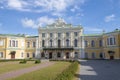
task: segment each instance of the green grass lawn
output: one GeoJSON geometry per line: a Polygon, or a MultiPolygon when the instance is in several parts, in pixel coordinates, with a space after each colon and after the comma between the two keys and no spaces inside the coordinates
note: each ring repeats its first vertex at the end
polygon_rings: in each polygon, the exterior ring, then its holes
{"type": "Polygon", "coordinates": [[[25,64],[19,64],[19,61],[15,61],[13,62],[0,62],[0,74],[7,72],[16,70],[24,68],[31,67],[39,64],[34,64],[34,61],[29,61],[25,64]]]}
{"type": "Polygon", "coordinates": [[[70,62],[56,62],[55,64],[50,66],[46,68],[41,69],[36,71],[31,72],[18,77],[10,79],[8,80],[54,80],[58,74],[59,74],[71,64],[70,62]]]}

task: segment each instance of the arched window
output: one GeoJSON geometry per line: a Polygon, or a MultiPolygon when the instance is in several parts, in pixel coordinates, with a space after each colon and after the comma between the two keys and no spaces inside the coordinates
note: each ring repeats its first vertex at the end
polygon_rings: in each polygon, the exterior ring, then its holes
{"type": "Polygon", "coordinates": [[[52,47],[52,40],[50,40],[50,47],[52,47]]]}
{"type": "Polygon", "coordinates": [[[101,58],[99,59],[104,59],[104,55],[105,57],[104,53],[101,52],[99,56],[101,58]]]}
{"type": "Polygon", "coordinates": [[[95,47],[95,41],[93,39],[91,42],[91,46],[94,47],[95,47]]]}
{"type": "Polygon", "coordinates": [[[61,57],[61,53],[59,51],[57,54],[58,59],[59,58],[61,57]]]}
{"type": "Polygon", "coordinates": [[[43,51],[41,54],[41,57],[45,57],[45,55],[43,51]]]}
{"type": "Polygon", "coordinates": [[[69,47],[69,40],[67,38],[66,42],[66,46],[69,47]]]}
{"type": "Polygon", "coordinates": [[[42,41],[42,47],[46,46],[45,45],[45,41],[43,39],[42,41]]]}
{"type": "Polygon", "coordinates": [[[58,40],[58,47],[62,46],[61,45],[61,40],[58,40]]]}
{"type": "Polygon", "coordinates": [[[102,43],[103,44],[101,39],[100,41],[99,39],[99,46],[102,47],[102,43]]]}
{"type": "Polygon", "coordinates": [[[74,41],[74,47],[75,47],[79,46],[77,45],[78,41],[76,38],[74,41]]]}

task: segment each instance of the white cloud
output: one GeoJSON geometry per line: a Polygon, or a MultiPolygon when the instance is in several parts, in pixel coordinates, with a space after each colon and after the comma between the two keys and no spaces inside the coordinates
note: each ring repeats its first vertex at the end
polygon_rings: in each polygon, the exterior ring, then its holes
{"type": "Polygon", "coordinates": [[[50,24],[54,22],[54,18],[50,18],[46,16],[42,16],[44,17],[41,17],[35,20],[30,19],[26,18],[22,19],[21,21],[23,26],[26,27],[33,28],[37,28],[41,26],[41,27],[47,24],[50,24]]]}
{"type": "Polygon", "coordinates": [[[104,20],[106,21],[104,22],[109,22],[115,20],[115,15],[113,13],[112,15],[106,16],[104,20]]]}
{"type": "Polygon", "coordinates": [[[70,9],[74,7],[76,9],[81,6],[82,3],[83,5],[86,0],[76,0],[78,1],[72,0],[1,0],[0,3],[0,5],[4,7],[6,9],[11,9],[21,11],[37,12],[39,13],[42,12],[52,12],[50,13],[55,12],[53,13],[66,12],[64,11],[68,10],[68,7],[70,9]]]}

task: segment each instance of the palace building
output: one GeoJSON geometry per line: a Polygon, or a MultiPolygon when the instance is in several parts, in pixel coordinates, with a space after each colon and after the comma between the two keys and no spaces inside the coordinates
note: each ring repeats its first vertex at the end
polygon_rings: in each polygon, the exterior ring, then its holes
{"type": "Polygon", "coordinates": [[[98,34],[84,34],[83,30],[84,28],[80,25],[75,26],[71,24],[67,24],[63,19],[59,18],[52,24],[47,25],[44,27],[39,27],[38,32],[38,36],[31,36],[22,34],[0,34],[0,59],[24,59],[29,58],[48,59],[77,59],[81,58],[90,59],[120,59],[120,30],[118,29],[115,30],[111,32],[98,34]]]}
{"type": "Polygon", "coordinates": [[[54,24],[48,25],[45,27],[40,27],[39,30],[39,45],[41,56],[40,58],[58,59],[72,59],[81,58],[84,51],[83,48],[83,40],[82,33],[83,35],[83,30],[82,26],[78,25],[79,26],[74,26],[71,24],[66,24],[63,19],[60,19],[60,18],[53,23],[54,24]]]}

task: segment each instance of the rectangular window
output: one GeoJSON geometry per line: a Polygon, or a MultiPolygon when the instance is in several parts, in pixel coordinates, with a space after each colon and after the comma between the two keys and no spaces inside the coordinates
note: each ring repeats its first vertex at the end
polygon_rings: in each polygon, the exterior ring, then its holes
{"type": "Polygon", "coordinates": [[[18,41],[16,41],[16,47],[18,47],[18,41]]]}
{"type": "Polygon", "coordinates": [[[4,41],[2,40],[0,40],[0,46],[3,46],[4,45],[4,41]]]}
{"type": "Polygon", "coordinates": [[[36,42],[33,42],[33,47],[36,47],[36,42]]]}
{"type": "Polygon", "coordinates": [[[35,57],[35,53],[33,53],[32,57],[33,55],[33,59],[35,57]]]}
{"type": "Polygon", "coordinates": [[[88,46],[88,42],[86,40],[85,42],[85,47],[87,47],[88,46]]]}
{"type": "Polygon", "coordinates": [[[3,58],[3,52],[0,52],[0,58],[3,58]]]}
{"type": "Polygon", "coordinates": [[[27,53],[27,57],[29,57],[29,53],[27,53]]]}
{"type": "Polygon", "coordinates": [[[67,32],[66,35],[66,37],[69,37],[69,32],[67,32]]]}
{"type": "Polygon", "coordinates": [[[102,40],[99,40],[99,45],[101,48],[103,43],[102,40]]]}
{"type": "Polygon", "coordinates": [[[42,40],[42,47],[45,47],[45,42],[46,41],[42,40]]]}
{"type": "Polygon", "coordinates": [[[11,47],[11,39],[9,42],[9,46],[11,47]]]}
{"type": "Polygon", "coordinates": [[[74,32],[74,36],[78,36],[78,32],[74,32]]]}
{"type": "Polygon", "coordinates": [[[30,45],[30,42],[27,42],[27,46],[29,49],[30,45]]]}
{"type": "Polygon", "coordinates": [[[113,40],[113,44],[116,45],[116,41],[114,36],[113,40]]]}
{"type": "Polygon", "coordinates": [[[15,47],[15,40],[12,40],[12,47],[15,47]]]}
{"type": "Polygon", "coordinates": [[[53,37],[53,35],[54,34],[50,33],[50,37],[53,37]]]}
{"type": "Polygon", "coordinates": [[[58,33],[58,37],[61,37],[61,33],[58,33]]]}
{"type": "Polygon", "coordinates": [[[45,37],[45,33],[42,33],[42,37],[45,37]]]}
{"type": "Polygon", "coordinates": [[[112,38],[110,38],[110,45],[114,45],[112,43],[112,38]]]}
{"type": "Polygon", "coordinates": [[[107,38],[107,45],[109,45],[109,38],[107,38]]]}
{"type": "Polygon", "coordinates": [[[24,53],[22,51],[21,56],[22,58],[24,53]]]}
{"type": "Polygon", "coordinates": [[[107,45],[115,45],[116,43],[115,37],[111,37],[107,38],[107,45]]]}

